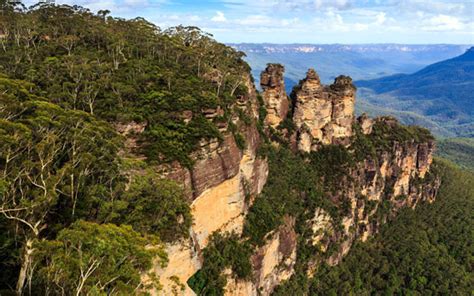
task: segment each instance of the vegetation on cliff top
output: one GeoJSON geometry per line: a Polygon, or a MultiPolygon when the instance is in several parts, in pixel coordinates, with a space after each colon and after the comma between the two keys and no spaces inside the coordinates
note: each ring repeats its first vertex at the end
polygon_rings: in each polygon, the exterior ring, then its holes
{"type": "Polygon", "coordinates": [[[175,27],[164,31],[142,18],[127,20],[108,16],[108,10],[95,14],[81,7],[39,5],[33,9],[20,11],[6,8],[0,17],[0,29],[3,35],[1,39],[0,71],[15,79],[21,79],[32,83],[28,88],[29,92],[43,97],[65,109],[85,111],[109,122],[146,122],[147,126],[142,138],[144,154],[151,160],[166,161],[178,160],[185,165],[192,165],[189,155],[196,147],[201,139],[219,138],[216,122],[230,120],[230,106],[242,92],[244,75],[249,72],[249,67],[242,59],[243,54],[213,40],[210,36],[193,27],[175,27]],[[224,115],[211,121],[205,118],[202,111],[219,107],[225,110],[224,115]],[[187,122],[183,115],[184,111],[191,112],[187,122]]]}

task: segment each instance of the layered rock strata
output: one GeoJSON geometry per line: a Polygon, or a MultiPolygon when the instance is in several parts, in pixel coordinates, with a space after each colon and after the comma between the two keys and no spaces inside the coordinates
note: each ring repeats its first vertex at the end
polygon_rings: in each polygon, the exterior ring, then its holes
{"type": "MultiPolygon", "coordinates": [[[[202,263],[201,250],[206,247],[210,235],[216,231],[233,231],[241,234],[245,215],[252,199],[260,193],[266,181],[268,174],[268,165],[266,160],[256,156],[261,141],[255,122],[258,118],[258,106],[255,88],[249,77],[245,77],[245,85],[249,91],[238,99],[235,108],[239,108],[253,121],[250,125],[240,122],[238,115],[231,119],[245,139],[246,146],[242,151],[238,147],[234,136],[223,126],[221,131],[223,135],[223,141],[214,140],[202,142],[199,149],[192,154],[195,163],[191,169],[185,168],[177,163],[162,165],[158,169],[162,176],[174,180],[183,185],[187,192],[190,199],[194,222],[190,232],[191,239],[167,245],[167,251],[169,259],[168,265],[164,268],[156,265],[155,272],[164,288],[160,291],[154,291],[154,295],[194,295],[193,291],[187,286],[186,282],[194,273],[200,269],[202,263]]],[[[205,110],[208,118],[212,119],[219,110],[205,110]]]]}
{"type": "Polygon", "coordinates": [[[381,225],[388,219],[394,216],[399,209],[403,207],[415,208],[421,202],[434,202],[440,185],[439,177],[432,175],[428,176],[434,150],[434,142],[430,141],[417,143],[411,140],[404,142],[393,141],[390,149],[379,151],[374,155],[357,164],[349,173],[349,178],[340,181],[340,189],[329,197],[340,206],[344,204],[349,205],[348,214],[342,218],[342,229],[338,231],[333,228],[334,223],[328,226],[326,216],[315,215],[315,219],[319,222],[326,235],[322,238],[316,233],[313,241],[318,241],[323,249],[327,249],[330,244],[336,242],[339,246],[334,253],[327,260],[328,264],[335,265],[346,255],[354,241],[358,239],[364,241],[378,231],[381,225]]]}
{"type": "MultiPolygon", "coordinates": [[[[305,222],[311,233],[306,243],[319,250],[309,261],[306,272],[310,278],[324,261],[330,265],[337,265],[349,251],[355,240],[365,241],[379,230],[380,226],[396,214],[398,210],[404,207],[414,207],[421,202],[431,202],[435,200],[440,183],[439,178],[429,172],[435,147],[432,140],[418,142],[408,140],[400,142],[394,140],[389,148],[367,155],[364,159],[348,170],[347,174],[338,181],[337,189],[333,192],[326,192],[326,196],[339,208],[345,208],[343,216],[336,220],[322,208],[316,208],[312,218],[305,222]]],[[[286,216],[284,225],[268,235],[265,246],[256,249],[252,258],[254,274],[252,281],[240,281],[229,276],[225,295],[270,295],[276,286],[293,275],[297,256],[297,247],[296,240],[287,237],[296,237],[293,218],[286,216]],[[268,262],[263,264],[255,262],[268,262]],[[266,258],[261,260],[255,258],[266,258]]],[[[399,124],[391,118],[379,118],[370,122],[371,133],[375,123],[386,128],[394,127],[399,124]]],[[[362,128],[368,119],[363,116],[358,119],[362,128]]]]}
{"type": "Polygon", "coordinates": [[[231,273],[229,273],[227,285],[225,289],[226,295],[239,296],[248,296],[269,295],[281,282],[290,278],[293,273],[296,261],[297,249],[297,235],[295,231],[295,219],[291,217],[285,217],[284,222],[278,229],[272,232],[267,235],[266,244],[256,249],[251,259],[253,271],[253,281],[244,281],[233,278],[231,273]]]}

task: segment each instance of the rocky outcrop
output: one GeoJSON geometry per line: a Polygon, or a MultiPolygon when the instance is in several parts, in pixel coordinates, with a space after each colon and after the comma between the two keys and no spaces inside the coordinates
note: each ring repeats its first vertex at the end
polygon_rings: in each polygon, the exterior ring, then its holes
{"type": "MultiPolygon", "coordinates": [[[[126,152],[138,154],[137,150],[138,146],[138,136],[145,130],[146,124],[134,122],[133,121],[127,124],[121,123],[116,123],[114,127],[117,132],[125,138],[124,149],[120,152],[121,156],[125,156],[126,152]]],[[[142,156],[138,156],[136,157],[145,158],[142,156]]]]}
{"type": "Polygon", "coordinates": [[[332,85],[325,86],[321,84],[318,74],[310,68],[305,79],[301,81],[299,85],[292,94],[293,106],[293,120],[297,128],[297,146],[299,150],[306,152],[317,150],[320,145],[335,144],[339,144],[348,145],[352,134],[352,125],[354,117],[355,93],[355,88],[350,77],[344,76],[337,77],[332,85]]]}
{"type": "Polygon", "coordinates": [[[254,271],[254,283],[261,296],[262,295],[270,295],[274,288],[281,282],[290,278],[294,271],[294,265],[296,261],[296,256],[297,238],[294,227],[295,227],[295,219],[287,216],[283,225],[277,230],[269,235],[270,238],[264,246],[257,249],[251,259],[254,271]]]}
{"type": "Polygon", "coordinates": [[[368,117],[366,113],[363,113],[362,115],[357,118],[357,120],[364,134],[367,135],[372,133],[373,123],[374,123],[372,119],[368,117]]]}
{"type": "Polygon", "coordinates": [[[289,110],[289,101],[285,89],[284,78],[283,80],[284,66],[277,64],[268,64],[267,68],[261,73],[260,84],[263,90],[262,95],[267,112],[265,120],[265,124],[270,127],[275,128],[285,119],[289,110]]]}

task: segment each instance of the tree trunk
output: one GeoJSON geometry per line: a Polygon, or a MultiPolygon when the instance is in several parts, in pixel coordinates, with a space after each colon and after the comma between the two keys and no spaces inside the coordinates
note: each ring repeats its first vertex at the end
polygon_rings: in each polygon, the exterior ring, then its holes
{"type": "Polygon", "coordinates": [[[23,291],[23,290],[27,276],[28,270],[30,268],[31,264],[32,257],[33,251],[33,240],[27,238],[26,242],[23,257],[22,264],[19,275],[17,283],[16,290],[17,295],[22,295],[23,291]]]}

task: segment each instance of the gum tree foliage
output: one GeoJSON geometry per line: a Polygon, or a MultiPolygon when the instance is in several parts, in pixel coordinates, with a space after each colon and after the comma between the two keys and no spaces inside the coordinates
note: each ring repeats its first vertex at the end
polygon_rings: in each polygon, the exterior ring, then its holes
{"type": "Polygon", "coordinates": [[[236,279],[251,279],[252,269],[250,258],[252,251],[251,245],[247,242],[242,242],[237,234],[233,233],[226,233],[222,234],[217,232],[212,234],[209,239],[209,244],[203,251],[204,264],[202,269],[200,270],[188,280],[188,285],[199,295],[223,295],[225,286],[227,282],[227,278],[224,274],[225,269],[229,267],[236,279]]]}
{"type": "MultiPolygon", "coordinates": [[[[242,60],[243,54],[214,41],[211,36],[194,27],[176,27],[164,31],[141,18],[127,20],[108,16],[109,11],[101,11],[95,14],[79,6],[57,5],[39,5],[28,8],[8,5],[2,0],[2,12],[0,16],[0,137],[0,222],[2,250],[0,266],[0,290],[16,290],[20,294],[33,284],[58,283],[57,278],[67,281],[75,279],[53,267],[63,261],[64,249],[52,248],[51,258],[39,257],[41,246],[57,241],[60,235],[81,219],[97,223],[98,227],[111,228],[101,223],[128,224],[142,236],[159,235],[166,242],[187,237],[191,219],[188,201],[176,183],[158,180],[157,176],[134,178],[129,185],[119,153],[124,140],[113,129],[114,124],[135,121],[146,125],[145,131],[138,137],[139,152],[147,157],[145,165],[175,161],[190,168],[193,164],[189,156],[202,139],[222,138],[215,123],[231,120],[235,99],[244,91],[243,78],[249,71],[248,65],[242,60]],[[203,109],[215,109],[221,107],[225,115],[211,120],[201,115],[203,109]],[[43,277],[43,281],[34,281],[39,270],[54,270],[58,278],[43,277]],[[192,116],[185,120],[181,114],[189,110],[192,116]]],[[[57,284],[51,294],[60,293],[57,284]]]]}
{"type": "Polygon", "coordinates": [[[118,138],[113,130],[106,123],[98,121],[83,111],[65,110],[58,106],[29,95],[26,89],[30,85],[20,81],[14,81],[1,77],[0,82],[0,152],[0,213],[15,231],[16,240],[21,243],[22,252],[20,260],[22,264],[16,290],[21,291],[26,279],[30,275],[34,250],[33,243],[38,239],[46,235],[53,229],[74,220],[76,216],[94,216],[94,205],[98,205],[101,200],[112,198],[118,173],[118,164],[115,157],[119,146],[118,138]]]}
{"type": "Polygon", "coordinates": [[[133,226],[133,228],[143,233],[150,233],[157,234],[163,241],[170,242],[174,241],[180,238],[185,238],[189,237],[189,230],[192,224],[192,217],[189,203],[182,189],[173,181],[162,179],[156,179],[152,174],[135,179],[130,186],[129,190],[125,192],[121,200],[128,205],[123,210],[119,212],[118,219],[125,223],[133,226]]]}
{"type": "Polygon", "coordinates": [[[4,33],[0,39],[3,46],[0,50],[0,68],[12,78],[27,80],[39,86],[32,91],[67,109],[81,110],[106,120],[128,122],[133,120],[147,123],[147,128],[142,138],[143,153],[153,160],[162,162],[176,160],[187,166],[193,165],[188,157],[201,139],[221,137],[213,120],[208,120],[200,115],[203,109],[222,107],[227,113],[225,120],[230,120],[231,105],[235,102],[239,89],[243,87],[243,76],[249,72],[249,66],[242,60],[243,54],[213,40],[211,36],[202,32],[197,27],[175,27],[164,31],[142,18],[128,20],[110,17],[103,11],[96,15],[83,7],[62,5],[58,6],[43,5],[17,12],[10,11],[0,18],[0,32],[4,33]],[[189,122],[185,122],[181,115],[184,111],[192,111],[193,115],[189,122]]]}
{"type": "MultiPolygon", "coordinates": [[[[28,89],[35,87],[29,83],[0,76],[0,224],[2,249],[7,251],[2,256],[1,268],[2,288],[12,289],[16,279],[16,291],[21,294],[25,289],[42,290],[55,294],[76,289],[78,295],[86,293],[71,284],[77,277],[61,265],[72,265],[63,261],[67,251],[54,247],[62,233],[79,233],[68,226],[78,219],[86,219],[100,223],[112,222],[122,226],[121,231],[128,231],[139,244],[136,248],[145,254],[144,242],[162,244],[153,236],[162,237],[164,241],[173,241],[187,236],[192,221],[188,202],[181,188],[173,182],[159,179],[153,174],[134,179],[126,191],[125,177],[121,172],[123,165],[117,154],[121,144],[121,139],[109,124],[83,111],[64,109],[30,93],[28,89]],[[46,251],[49,257],[41,256],[46,251]],[[7,268],[18,273],[7,272],[7,268]]],[[[135,277],[121,282],[110,291],[122,291],[139,285],[137,277],[151,262],[151,254],[143,258],[150,261],[126,269],[135,277]]],[[[111,231],[117,235],[121,235],[113,224],[77,224],[93,234],[111,231]]],[[[99,277],[99,282],[90,287],[91,291],[102,291],[112,284],[99,277]]],[[[99,241],[93,239],[87,251],[94,252],[99,241]]],[[[101,244],[113,244],[107,239],[114,235],[106,235],[101,244]]]]}
{"type": "MultiPolygon", "coordinates": [[[[98,224],[79,220],[70,226],[72,227],[61,230],[55,240],[44,241],[37,245],[38,249],[37,259],[43,262],[34,281],[40,282],[45,294],[59,294],[64,293],[78,295],[111,295],[140,294],[142,290],[159,284],[152,281],[149,286],[143,284],[141,280],[142,273],[147,272],[151,267],[152,259],[157,257],[163,265],[166,261],[166,254],[162,248],[146,248],[149,243],[160,244],[151,237],[143,237],[129,226],[117,226],[113,224],[98,224]]],[[[41,288],[35,287],[35,291],[39,292],[41,288]]],[[[153,274],[148,274],[149,278],[153,278],[153,274]]]]}

